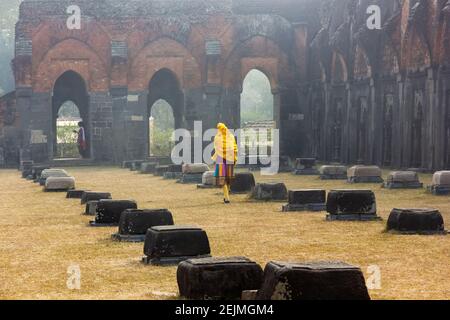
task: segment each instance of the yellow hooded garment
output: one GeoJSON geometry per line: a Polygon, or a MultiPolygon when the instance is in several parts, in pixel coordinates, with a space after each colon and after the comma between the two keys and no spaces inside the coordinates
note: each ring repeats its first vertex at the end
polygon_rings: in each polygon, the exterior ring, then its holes
{"type": "Polygon", "coordinates": [[[224,159],[228,162],[232,162],[237,163],[237,158],[238,150],[236,140],[234,136],[229,131],[225,124],[219,123],[217,126],[218,132],[214,139],[214,143],[215,153],[212,158],[215,161],[217,161],[218,157],[224,159]]]}

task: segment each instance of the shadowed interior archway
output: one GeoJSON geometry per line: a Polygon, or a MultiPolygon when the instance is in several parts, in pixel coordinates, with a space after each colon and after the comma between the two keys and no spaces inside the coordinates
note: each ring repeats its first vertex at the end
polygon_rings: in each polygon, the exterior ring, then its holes
{"type": "MultiPolygon", "coordinates": [[[[183,91],[181,90],[180,83],[175,74],[170,69],[163,68],[154,74],[149,83],[148,106],[147,120],[152,116],[152,109],[155,105],[155,104],[161,100],[165,101],[171,108],[173,116],[174,129],[183,127],[184,97],[183,91]]],[[[148,140],[148,155],[151,149],[150,144],[150,127],[149,125],[147,134],[148,140]]]]}
{"type": "Polygon", "coordinates": [[[84,124],[87,146],[84,156],[86,158],[90,158],[90,149],[91,145],[90,142],[89,107],[89,97],[84,79],[77,73],[73,71],[65,71],[56,81],[53,89],[52,106],[52,152],[50,153],[54,158],[57,157],[57,124],[58,114],[61,107],[65,102],[72,101],[78,108],[80,117],[84,124]]]}

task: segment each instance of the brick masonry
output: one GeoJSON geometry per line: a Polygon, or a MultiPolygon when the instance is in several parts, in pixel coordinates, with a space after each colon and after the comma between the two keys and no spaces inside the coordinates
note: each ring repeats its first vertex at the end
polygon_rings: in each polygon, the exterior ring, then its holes
{"type": "Polygon", "coordinates": [[[26,1],[22,3],[17,29],[16,56],[13,62],[17,88],[15,97],[2,97],[0,109],[5,111],[6,100],[13,101],[19,119],[2,127],[16,127],[14,144],[19,154],[37,159],[51,158],[54,146],[52,94],[64,98],[64,93],[53,92],[58,79],[71,70],[82,79],[87,103],[83,107],[87,115],[91,156],[98,161],[119,161],[144,157],[148,152],[148,127],[145,120],[149,115],[151,104],[159,98],[167,99],[173,107],[177,126],[191,129],[195,120],[202,120],[205,127],[213,127],[217,121],[225,121],[232,127],[238,127],[240,122],[240,97],[243,79],[251,69],[256,68],[264,72],[270,80],[274,97],[275,120],[281,131],[282,154],[315,158],[349,164],[363,163],[405,168],[415,167],[429,170],[450,168],[450,40],[450,2],[446,0],[361,1],[351,0],[228,0],[158,1],[78,0],[82,13],[82,30],[69,30],[65,27],[66,19],[65,10],[71,1],[26,1]],[[382,30],[368,30],[366,8],[377,3],[382,9],[382,30]]]}

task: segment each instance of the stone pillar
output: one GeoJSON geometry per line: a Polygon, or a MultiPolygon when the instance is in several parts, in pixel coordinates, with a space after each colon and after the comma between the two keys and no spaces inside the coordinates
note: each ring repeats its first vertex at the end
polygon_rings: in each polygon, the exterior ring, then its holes
{"type": "Polygon", "coordinates": [[[128,89],[126,86],[121,87],[115,87],[110,89],[110,93],[112,100],[112,116],[113,114],[112,131],[113,140],[114,142],[112,148],[113,157],[112,159],[114,163],[120,163],[125,160],[133,160],[127,158],[126,149],[127,149],[126,142],[127,142],[126,137],[124,134],[125,130],[125,119],[124,114],[127,107],[128,89]]]}
{"type": "Polygon", "coordinates": [[[89,111],[88,132],[90,132],[90,151],[91,157],[97,161],[104,162],[112,162],[113,158],[113,148],[114,143],[112,126],[113,124],[113,105],[112,96],[107,92],[89,92],[89,111]]]}

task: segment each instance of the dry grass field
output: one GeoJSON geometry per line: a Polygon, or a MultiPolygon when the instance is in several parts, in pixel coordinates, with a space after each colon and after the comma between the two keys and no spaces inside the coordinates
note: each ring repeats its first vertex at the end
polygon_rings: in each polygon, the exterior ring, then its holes
{"type": "MultiPolygon", "coordinates": [[[[257,177],[258,181],[284,181],[289,188],[370,188],[376,191],[379,213],[384,218],[384,222],[325,222],[325,213],[281,213],[281,203],[257,203],[248,201],[245,195],[233,196],[233,204],[225,206],[218,190],[198,190],[192,185],[181,185],[149,175],[141,175],[120,168],[67,168],[77,178],[77,188],[101,191],[110,191],[115,199],[135,199],[141,208],[170,208],[177,224],[194,224],[202,227],[208,232],[213,256],[247,256],[264,266],[269,260],[339,260],[360,266],[366,275],[368,266],[377,264],[381,270],[381,290],[370,290],[372,299],[450,299],[450,236],[409,236],[384,233],[386,220],[392,207],[431,207],[440,209],[444,216],[447,229],[450,229],[450,197],[437,197],[426,194],[424,190],[391,191],[382,189],[377,185],[349,185],[341,181],[322,182],[315,177],[305,177],[283,174],[273,177],[257,177]]],[[[1,170],[0,175],[0,299],[172,299],[177,294],[176,267],[162,267],[144,266],[139,262],[143,252],[143,243],[134,244],[113,242],[110,237],[116,228],[94,228],[86,226],[91,217],[83,216],[79,200],[67,200],[64,193],[44,193],[38,185],[20,178],[18,170],[1,170]],[[73,264],[81,267],[81,290],[69,290],[66,285],[68,267],[73,264]]],[[[422,175],[425,185],[431,181],[431,175],[422,175]]]]}

